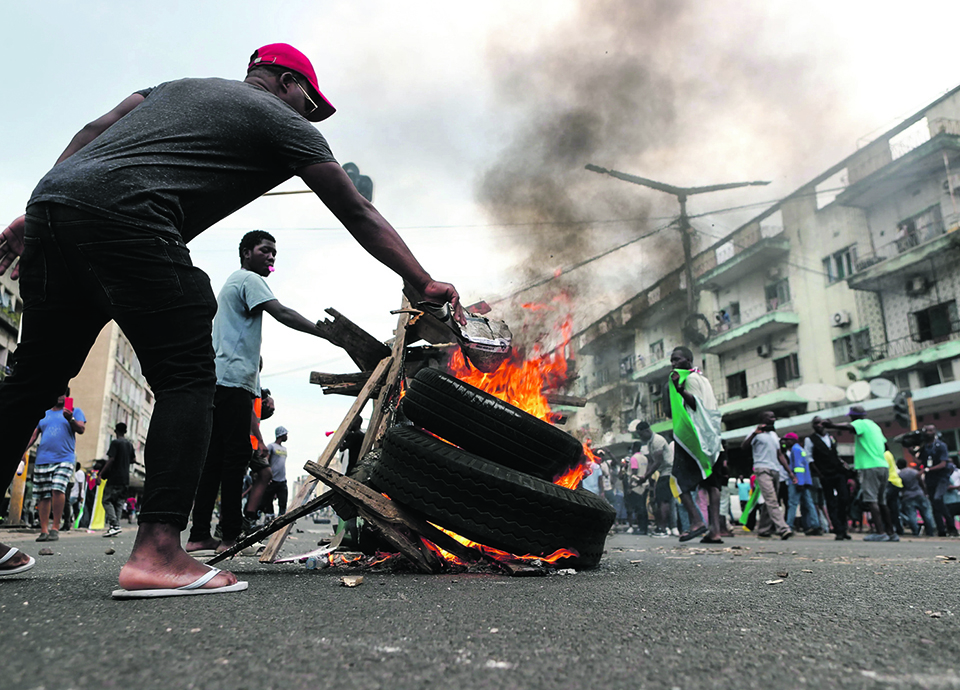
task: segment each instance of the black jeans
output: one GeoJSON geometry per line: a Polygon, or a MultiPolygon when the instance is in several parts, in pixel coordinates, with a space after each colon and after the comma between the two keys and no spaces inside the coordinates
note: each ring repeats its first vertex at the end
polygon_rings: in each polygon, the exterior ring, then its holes
{"type": "Polygon", "coordinates": [[[242,514],[243,480],[253,452],[250,439],[251,419],[253,412],[253,395],[245,389],[226,387],[217,385],[216,389],[213,420],[209,448],[197,490],[189,539],[193,541],[204,541],[210,539],[212,515],[218,493],[220,497],[220,524],[224,542],[236,541],[243,529],[242,514]]]}
{"type": "Polygon", "coordinates": [[[286,481],[274,481],[272,480],[267,487],[261,502],[261,512],[266,513],[274,514],[272,509],[274,496],[277,500],[278,506],[278,511],[274,515],[283,515],[286,511],[288,496],[288,486],[286,481]]]}
{"type": "Polygon", "coordinates": [[[821,476],[820,481],[834,534],[843,535],[847,534],[850,499],[847,479],[843,474],[834,476],[821,476]]]}
{"type": "Polygon", "coordinates": [[[156,400],[147,438],[144,458],[147,472],[140,522],[164,522],[185,528],[208,442],[215,380],[211,328],[217,304],[206,275],[192,265],[186,246],[172,236],[161,238],[158,233],[54,204],[34,204],[28,209],[24,252],[20,260],[20,284],[23,306],[21,342],[14,355],[13,373],[0,384],[0,416],[5,434],[0,449],[0,476],[11,479],[36,424],[63,393],[70,379],[77,375],[100,331],[112,319],[119,325],[135,350],[143,372],[156,400]]]}

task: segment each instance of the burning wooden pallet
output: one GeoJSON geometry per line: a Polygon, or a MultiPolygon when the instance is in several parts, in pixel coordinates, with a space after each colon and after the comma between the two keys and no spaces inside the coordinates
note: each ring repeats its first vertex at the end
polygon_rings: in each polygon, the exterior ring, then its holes
{"type": "MultiPolygon", "coordinates": [[[[548,561],[572,561],[591,567],[599,560],[604,536],[613,520],[612,508],[586,491],[573,491],[582,475],[581,445],[565,433],[431,368],[412,380],[403,412],[426,431],[394,425],[405,380],[428,359],[438,360],[455,350],[449,327],[428,313],[412,308],[406,297],[400,311],[396,335],[389,354],[374,362],[386,347],[333,310],[327,310],[335,319],[327,327],[333,341],[345,348],[364,373],[345,375],[311,374],[311,381],[325,386],[324,391],[358,396],[317,461],[307,463],[305,470],[315,478],[302,486],[287,512],[208,563],[218,562],[270,536],[259,561],[274,563],[294,521],[332,503],[340,513],[355,512],[387,543],[421,572],[438,573],[452,562],[465,566],[484,562],[511,574],[529,574],[548,561]],[[329,469],[343,440],[367,402],[373,399],[374,407],[360,451],[362,459],[375,449],[380,456],[369,477],[360,482],[329,469]],[[488,547],[457,535],[488,534],[475,518],[480,511],[488,514],[490,542],[509,546],[509,551],[488,547]],[[566,486],[550,482],[557,470],[566,470],[566,486]],[[425,474],[412,467],[413,462],[437,462],[425,474]],[[541,520],[562,526],[559,534],[538,525],[541,520]],[[317,498],[310,498],[321,482],[331,489],[317,498]],[[407,344],[424,340],[432,345],[412,349],[407,344]],[[434,487],[420,490],[420,485],[433,481],[434,487]],[[474,412],[481,408],[490,413],[474,417],[474,412]],[[579,548],[565,548],[568,539],[579,548]],[[483,458],[497,457],[496,464],[483,458]]],[[[543,398],[537,382],[536,396],[543,398]]]]}

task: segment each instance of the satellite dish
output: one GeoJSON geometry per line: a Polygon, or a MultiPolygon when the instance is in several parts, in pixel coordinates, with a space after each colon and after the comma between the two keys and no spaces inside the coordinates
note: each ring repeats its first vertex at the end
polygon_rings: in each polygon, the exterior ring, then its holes
{"type": "Polygon", "coordinates": [[[857,381],[849,386],[846,390],[846,398],[851,402],[860,402],[870,397],[872,391],[870,383],[866,381],[857,381]]]}
{"type": "Polygon", "coordinates": [[[846,392],[842,387],[827,384],[817,383],[810,383],[798,386],[794,391],[797,395],[811,402],[825,403],[842,401],[846,398],[846,392]]]}
{"type": "Polygon", "coordinates": [[[886,378],[875,378],[869,381],[870,390],[875,397],[880,398],[893,398],[899,391],[898,385],[886,378]]]}

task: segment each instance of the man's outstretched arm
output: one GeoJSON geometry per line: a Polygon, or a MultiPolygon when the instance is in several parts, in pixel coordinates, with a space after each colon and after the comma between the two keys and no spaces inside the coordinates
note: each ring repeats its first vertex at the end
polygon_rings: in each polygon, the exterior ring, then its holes
{"type": "MultiPolygon", "coordinates": [[[[110,111],[102,116],[84,126],[73,138],[55,163],[59,163],[68,158],[92,141],[143,101],[145,97],[139,94],[132,94],[110,111]]],[[[0,275],[2,275],[23,251],[25,222],[25,217],[21,216],[16,219],[0,233],[0,275]]],[[[10,276],[15,280],[19,278],[19,267],[16,267],[10,276]]]]}
{"type": "Polygon", "coordinates": [[[316,323],[309,320],[296,311],[281,304],[278,300],[274,299],[257,306],[261,308],[276,319],[280,323],[292,329],[320,337],[323,337],[317,327],[316,323]]]}
{"type": "Polygon", "coordinates": [[[296,172],[331,211],[365,250],[409,283],[429,300],[452,303],[458,321],[465,323],[458,293],[453,285],[433,280],[429,273],[425,270],[396,231],[367,199],[361,196],[344,170],[337,163],[315,163],[296,172]]]}

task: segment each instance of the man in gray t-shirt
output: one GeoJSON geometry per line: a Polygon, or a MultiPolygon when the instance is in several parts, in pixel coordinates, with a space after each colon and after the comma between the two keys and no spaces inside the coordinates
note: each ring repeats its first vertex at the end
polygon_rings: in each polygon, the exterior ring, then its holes
{"type": "Polygon", "coordinates": [[[756,529],[757,537],[770,537],[775,529],[782,539],[788,539],[794,534],[787,524],[778,503],[778,493],[781,470],[785,471],[789,481],[796,483],[797,479],[780,447],[780,440],[774,429],[776,417],[773,411],[765,411],[760,414],[760,424],[741,444],[742,448],[751,450],[753,458],[753,468],[756,479],[756,490],[760,490],[764,502],[759,506],[760,514],[756,529]]]}
{"type": "MultiPolygon", "coordinates": [[[[120,574],[119,598],[182,594],[177,588],[192,585],[191,594],[244,590],[231,573],[213,573],[180,547],[180,533],[186,526],[209,437],[216,380],[210,326],[217,305],[206,274],[193,266],[185,242],[290,177],[297,174],[346,227],[362,247],[428,300],[452,303],[458,321],[465,322],[454,286],[433,280],[392,227],[356,189],[312,124],[328,117],[335,111],[320,91],[311,61],[290,45],[274,44],[259,48],[250,59],[245,80],[182,79],[133,93],[109,112],[81,128],[37,187],[27,206],[27,211],[0,232],[0,275],[21,257],[11,276],[19,279],[24,308],[16,368],[0,389],[0,416],[5,428],[0,450],[0,482],[11,481],[35,425],[82,365],[103,326],[113,319],[131,342],[156,401],[145,451],[147,472],[136,543],[120,574]]],[[[29,557],[0,543],[0,571],[28,566],[29,557]]]]}
{"type": "Polygon", "coordinates": [[[277,516],[286,512],[288,492],[285,470],[287,458],[287,450],[283,443],[288,439],[288,430],[282,426],[278,426],[275,431],[275,442],[268,445],[269,460],[272,478],[262,501],[261,506],[265,512],[272,513],[273,498],[277,497],[278,507],[277,516]]]}

